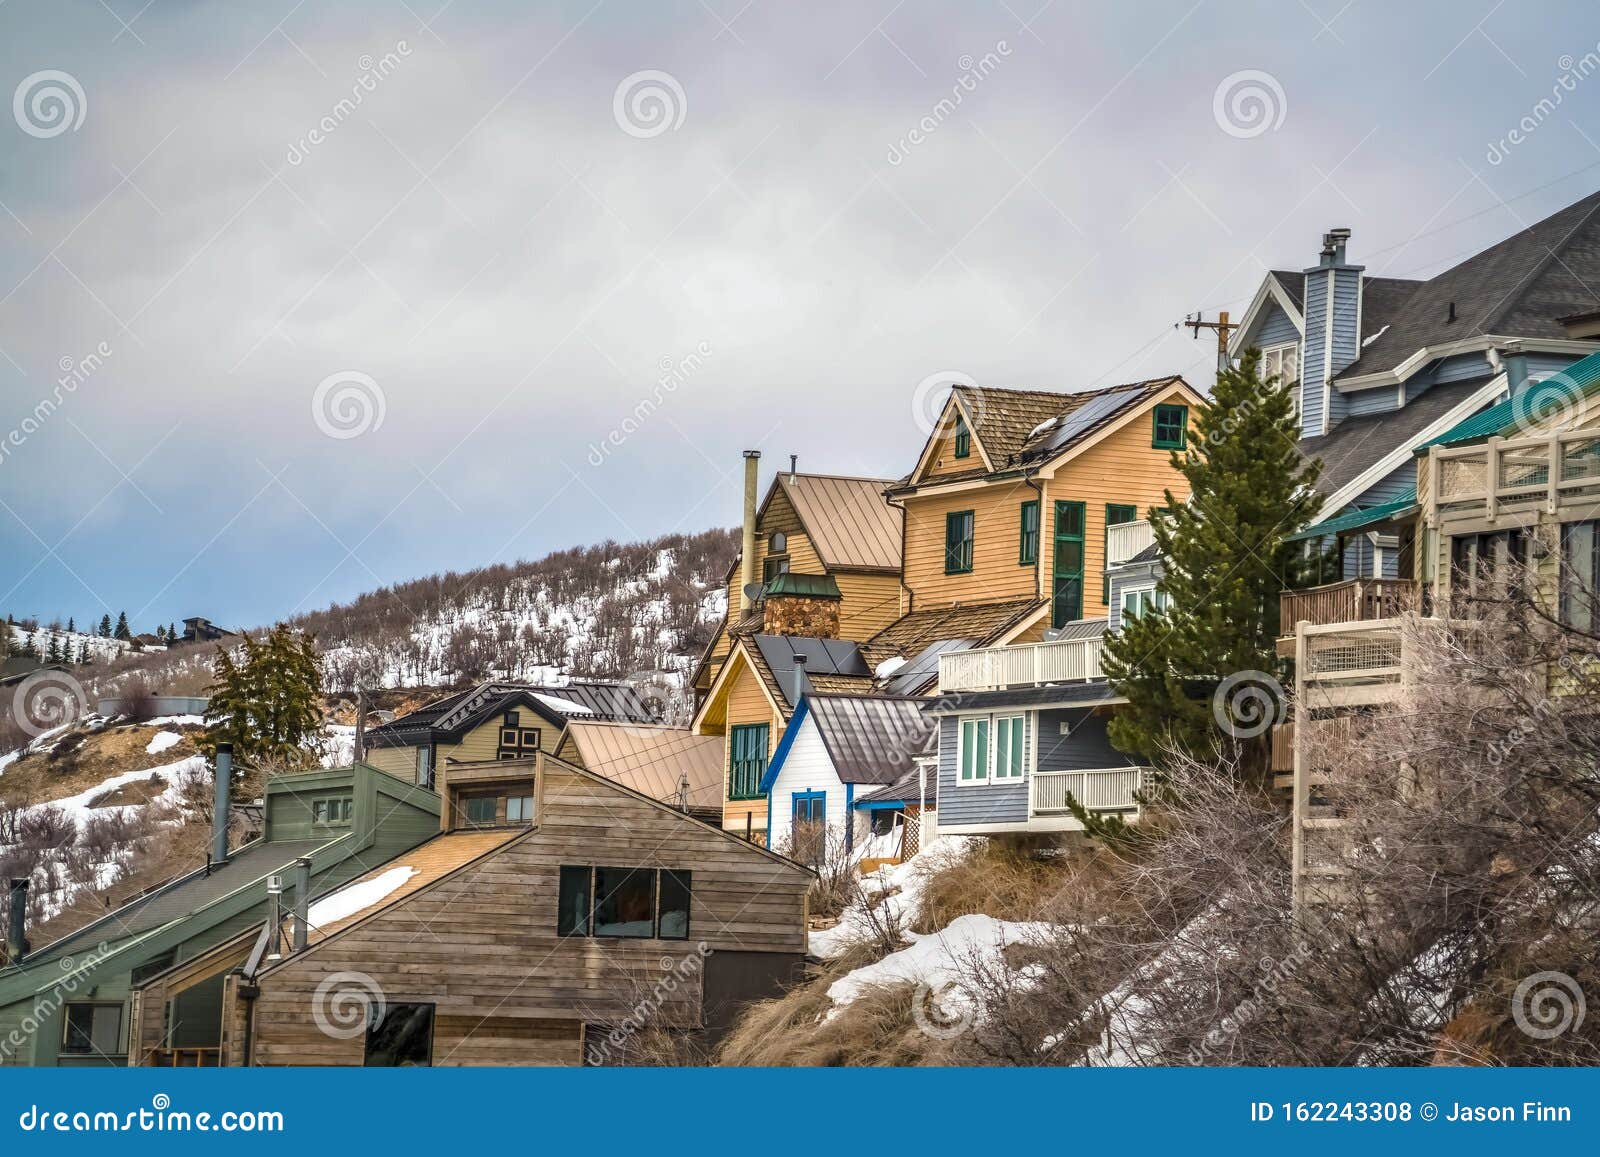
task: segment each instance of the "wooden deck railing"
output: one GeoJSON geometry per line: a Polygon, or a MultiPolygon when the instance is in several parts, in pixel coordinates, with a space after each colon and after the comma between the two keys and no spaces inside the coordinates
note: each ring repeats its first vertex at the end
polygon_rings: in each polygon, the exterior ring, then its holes
{"type": "Polygon", "coordinates": [[[1553,513],[1563,502],[1589,501],[1600,494],[1600,433],[1592,429],[1576,429],[1523,438],[1490,438],[1486,443],[1463,447],[1434,447],[1430,450],[1429,475],[1422,492],[1430,494],[1439,515],[1494,519],[1502,508],[1523,508],[1538,503],[1553,513]]]}
{"type": "Polygon", "coordinates": [[[187,1047],[185,1048],[156,1048],[148,1051],[145,1062],[148,1067],[220,1067],[221,1047],[187,1047]]]}
{"type": "Polygon", "coordinates": [[[1154,543],[1153,531],[1149,520],[1138,520],[1106,527],[1106,566],[1115,566],[1132,558],[1154,543]]]}
{"type": "Polygon", "coordinates": [[[1418,610],[1420,606],[1419,586],[1413,579],[1356,579],[1302,590],[1284,591],[1280,593],[1280,634],[1289,636],[1300,622],[1321,626],[1347,622],[1362,622],[1389,619],[1418,610]]]}
{"type": "Polygon", "coordinates": [[[1068,795],[1088,810],[1122,811],[1136,809],[1138,805],[1135,795],[1143,781],[1144,769],[1137,767],[1116,768],[1073,771],[1037,771],[1030,778],[1030,816],[1056,816],[1069,814],[1068,795]]]}

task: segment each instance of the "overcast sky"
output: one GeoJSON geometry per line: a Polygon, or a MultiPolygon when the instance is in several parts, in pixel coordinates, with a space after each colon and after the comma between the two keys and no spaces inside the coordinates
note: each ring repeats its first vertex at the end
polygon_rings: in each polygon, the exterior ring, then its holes
{"type": "Polygon", "coordinates": [[[1244,310],[1265,268],[1311,265],[1328,226],[1352,227],[1351,256],[1375,274],[1427,276],[1600,186],[1600,76],[1587,76],[1600,35],[1594,4],[1298,2],[994,3],[574,0],[570,3],[6,0],[0,12],[0,176],[0,613],[93,619],[126,608],[137,630],[196,614],[250,626],[408,577],[738,521],[740,450],[816,471],[901,475],[925,435],[916,390],[932,374],[961,373],[987,384],[1073,390],[1175,372],[1209,387],[1213,348],[1173,327],[1189,311],[1244,310]]]}

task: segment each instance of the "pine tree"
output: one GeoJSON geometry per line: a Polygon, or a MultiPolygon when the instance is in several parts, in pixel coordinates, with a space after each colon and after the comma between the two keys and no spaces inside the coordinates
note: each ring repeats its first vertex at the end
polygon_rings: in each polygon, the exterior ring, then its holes
{"type": "Polygon", "coordinates": [[[37,632],[30,631],[24,652],[25,656],[42,661],[43,658],[38,641],[37,632]]]}
{"type": "Polygon", "coordinates": [[[131,638],[131,633],[129,629],[125,612],[120,612],[117,621],[114,633],[114,637],[120,640],[127,640],[131,638]]]}
{"type": "Polygon", "coordinates": [[[165,642],[166,640],[166,630],[165,625],[158,625],[156,635],[158,641],[165,642]]]}
{"type": "Polygon", "coordinates": [[[1165,570],[1157,588],[1167,596],[1166,611],[1145,613],[1106,638],[1104,670],[1128,703],[1110,723],[1110,738],[1119,749],[1143,754],[1158,764],[1171,749],[1208,759],[1238,739],[1243,766],[1257,774],[1265,772],[1268,735],[1254,709],[1281,716],[1284,664],[1276,656],[1279,592],[1297,584],[1305,556],[1284,538],[1310,523],[1322,505],[1314,486],[1321,465],[1301,458],[1289,383],[1258,380],[1259,351],[1251,348],[1236,366],[1219,373],[1210,405],[1195,416],[1187,448],[1172,453],[1172,465],[1189,481],[1190,500],[1180,503],[1168,489],[1165,510],[1151,520],[1165,570]],[[1272,704],[1250,694],[1251,687],[1263,688],[1272,704]]]}
{"type": "Polygon", "coordinates": [[[49,637],[45,660],[51,664],[59,664],[62,658],[61,645],[59,637],[53,633],[49,637]]]}
{"type": "Polygon", "coordinates": [[[247,635],[240,646],[240,659],[219,646],[213,664],[213,677],[206,717],[208,729],[202,746],[212,753],[219,742],[232,742],[236,756],[247,765],[266,761],[285,766],[304,766],[314,758],[305,745],[322,729],[321,676],[320,663],[312,637],[279,623],[261,640],[247,635]]]}
{"type": "Polygon", "coordinates": [[[107,638],[111,637],[112,631],[112,624],[109,614],[105,614],[102,618],[97,633],[100,637],[107,638]]]}
{"type": "Polygon", "coordinates": [[[175,624],[169,623],[167,630],[167,638],[169,642],[174,640],[179,636],[175,628],[175,624]]]}
{"type": "Polygon", "coordinates": [[[72,634],[76,634],[75,620],[71,615],[69,617],[66,628],[67,633],[72,634]]]}
{"type": "Polygon", "coordinates": [[[88,647],[86,641],[80,641],[77,661],[80,666],[85,666],[90,665],[91,659],[88,647]]]}

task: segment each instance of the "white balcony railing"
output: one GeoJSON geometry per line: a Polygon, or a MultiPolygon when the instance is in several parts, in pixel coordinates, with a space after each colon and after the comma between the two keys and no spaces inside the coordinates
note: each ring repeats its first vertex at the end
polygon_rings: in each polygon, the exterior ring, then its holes
{"type": "Polygon", "coordinates": [[[1030,817],[1046,817],[1070,814],[1067,805],[1069,796],[1086,809],[1098,811],[1116,811],[1137,810],[1138,804],[1135,795],[1142,785],[1145,769],[1134,767],[1072,771],[1035,771],[1030,778],[1030,817]]]}
{"type": "Polygon", "coordinates": [[[1154,543],[1154,538],[1150,523],[1145,519],[1109,526],[1106,533],[1106,566],[1111,567],[1127,561],[1154,543]]]}
{"type": "Polygon", "coordinates": [[[1101,664],[1103,637],[1097,637],[943,653],[940,657],[940,692],[994,690],[1010,687],[1103,679],[1101,664]]]}

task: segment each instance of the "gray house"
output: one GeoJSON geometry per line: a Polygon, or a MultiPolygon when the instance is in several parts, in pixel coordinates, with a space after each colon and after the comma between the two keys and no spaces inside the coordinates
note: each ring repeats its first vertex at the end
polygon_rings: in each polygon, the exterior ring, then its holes
{"type": "MultiPolygon", "coordinates": [[[[1251,345],[1262,349],[1264,370],[1296,383],[1303,452],[1322,461],[1325,518],[1383,507],[1414,494],[1413,450],[1527,385],[1545,379],[1600,346],[1600,195],[1592,194],[1428,280],[1371,277],[1349,257],[1350,230],[1330,229],[1315,262],[1301,270],[1268,271],[1229,343],[1234,358],[1251,345]]],[[[1369,531],[1346,539],[1342,578],[1393,577],[1406,572],[1399,555],[1410,546],[1376,523],[1369,531]]]]}

